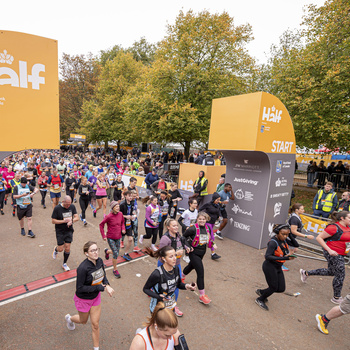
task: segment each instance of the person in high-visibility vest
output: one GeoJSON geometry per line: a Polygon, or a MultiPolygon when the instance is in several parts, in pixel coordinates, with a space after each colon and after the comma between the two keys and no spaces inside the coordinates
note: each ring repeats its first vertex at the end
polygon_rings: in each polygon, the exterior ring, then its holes
{"type": "Polygon", "coordinates": [[[204,171],[200,171],[198,176],[199,176],[196,180],[193,186],[194,192],[194,196],[196,197],[198,205],[198,208],[205,195],[208,195],[208,191],[207,188],[208,184],[208,180],[204,177],[205,175],[204,171]]]}
{"type": "Polygon", "coordinates": [[[320,217],[328,218],[331,213],[335,210],[337,206],[338,200],[336,193],[333,189],[333,185],[331,182],[327,182],[323,189],[320,189],[315,196],[313,202],[313,214],[317,216],[322,216],[320,217]]]}

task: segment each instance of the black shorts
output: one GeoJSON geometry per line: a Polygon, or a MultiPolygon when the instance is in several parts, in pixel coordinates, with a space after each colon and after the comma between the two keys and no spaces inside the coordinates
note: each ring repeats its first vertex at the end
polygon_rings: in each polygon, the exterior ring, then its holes
{"type": "Polygon", "coordinates": [[[120,201],[121,199],[122,192],[120,191],[114,191],[114,200],[116,201],[120,201]]]}
{"type": "Polygon", "coordinates": [[[72,243],[73,239],[73,231],[57,232],[56,230],[56,233],[57,245],[60,246],[64,245],[64,243],[72,243]]]}
{"type": "Polygon", "coordinates": [[[124,237],[125,235],[130,237],[133,236],[133,231],[131,226],[130,228],[126,228],[126,233],[124,234],[122,234],[124,237]]]}
{"type": "Polygon", "coordinates": [[[225,219],[226,218],[228,218],[228,216],[225,208],[220,208],[220,212],[221,216],[225,219]]]}
{"type": "Polygon", "coordinates": [[[96,195],[96,199],[100,199],[107,198],[107,195],[104,195],[100,196],[96,195]]]}
{"type": "Polygon", "coordinates": [[[7,188],[6,190],[6,194],[11,194],[12,190],[11,192],[11,188],[7,188]]]}
{"type": "Polygon", "coordinates": [[[29,218],[32,217],[32,207],[33,209],[32,203],[25,208],[20,208],[20,206],[17,206],[17,216],[19,220],[20,220],[25,217],[29,218]]]}

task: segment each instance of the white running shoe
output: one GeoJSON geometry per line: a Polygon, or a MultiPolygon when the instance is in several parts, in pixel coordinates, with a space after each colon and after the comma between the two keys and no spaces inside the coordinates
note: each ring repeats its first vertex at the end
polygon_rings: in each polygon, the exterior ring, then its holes
{"type": "Polygon", "coordinates": [[[55,246],[52,254],[52,258],[55,259],[56,259],[56,258],[58,254],[58,252],[56,250],[57,246],[55,246]]]}
{"type": "Polygon", "coordinates": [[[151,244],[151,248],[153,251],[157,251],[159,249],[153,244],[151,244]]]}
{"type": "Polygon", "coordinates": [[[186,263],[190,263],[190,259],[189,256],[185,255],[184,254],[183,259],[186,263]]]}
{"type": "Polygon", "coordinates": [[[141,245],[143,242],[143,235],[140,235],[139,242],[141,245]]]}
{"type": "Polygon", "coordinates": [[[66,263],[65,262],[62,266],[62,268],[66,271],[64,272],[70,271],[70,269],[66,263]]]}
{"type": "Polygon", "coordinates": [[[67,314],[65,317],[67,328],[71,331],[75,330],[75,323],[70,320],[70,316],[71,318],[70,314],[67,314]]]}
{"type": "Polygon", "coordinates": [[[338,305],[341,304],[344,299],[341,297],[337,298],[333,297],[331,300],[331,302],[338,305]]]}
{"type": "Polygon", "coordinates": [[[308,275],[307,275],[305,270],[301,269],[300,268],[301,281],[304,283],[306,283],[306,279],[308,278],[308,275]]]}

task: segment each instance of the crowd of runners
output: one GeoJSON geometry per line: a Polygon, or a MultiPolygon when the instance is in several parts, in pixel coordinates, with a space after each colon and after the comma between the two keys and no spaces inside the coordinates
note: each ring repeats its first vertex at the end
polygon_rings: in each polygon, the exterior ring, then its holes
{"type": "MultiPolygon", "coordinates": [[[[103,255],[106,260],[113,258],[113,277],[122,278],[116,263],[121,250],[126,261],[132,260],[131,252],[138,253],[142,251],[157,259],[157,266],[145,283],[143,292],[150,297],[150,316],[146,328],[138,330],[130,349],[188,349],[185,338],[179,333],[177,318],[185,315],[178,304],[179,290],[198,290],[200,303],[207,305],[211,302],[205,290],[204,265],[202,261],[208,247],[211,251],[211,260],[217,260],[221,258],[216,252],[215,238],[223,239],[222,233],[228,221],[225,207],[234,197],[231,184],[226,182],[223,175],[211,200],[201,204],[204,197],[208,195],[207,189],[208,181],[201,170],[194,185],[194,193],[188,202],[189,209],[183,211],[179,209],[183,200],[175,182],[167,183],[168,178],[163,166],[164,155],[149,154],[141,159],[139,150],[135,149],[129,152],[123,150],[118,153],[113,150],[88,152],[64,150],[58,151],[28,151],[15,154],[0,163],[0,215],[11,214],[18,217],[21,235],[36,238],[32,229],[33,197],[40,192],[42,209],[52,208],[50,216],[56,232],[56,243],[53,248],[52,258],[57,260],[62,252],[62,267],[65,272],[70,270],[68,263],[74,231],[74,223],[80,220],[83,225],[88,225],[85,211],[92,210],[94,220],[98,222],[102,239],[108,243],[109,248],[104,248],[103,255]],[[136,184],[135,174],[144,176],[149,195],[141,199],[136,184]],[[186,278],[195,269],[196,282],[187,283],[186,278]],[[145,217],[140,217],[140,205],[145,206],[145,217]],[[139,225],[144,225],[145,234],[139,234],[139,225]],[[122,179],[125,174],[129,175],[127,185],[122,179]],[[181,269],[181,258],[188,264],[181,269]],[[4,211],[6,206],[12,209],[4,211]]],[[[331,301],[338,305],[325,314],[316,314],[317,326],[322,333],[327,334],[330,320],[350,312],[350,294],[342,298],[341,293],[345,276],[344,257],[350,252],[350,214],[342,208],[332,213],[332,223],[317,237],[328,263],[328,268],[313,270],[300,270],[301,281],[305,283],[308,277],[313,275],[334,276],[333,283],[334,294],[331,301]]],[[[108,281],[98,242],[89,241],[82,247],[86,258],[77,269],[76,293],[73,297],[78,314],[65,316],[68,329],[74,330],[76,324],[85,324],[90,317],[94,349],[99,349],[99,321],[101,313],[101,292],[106,291],[111,297],[114,292],[108,281]]],[[[257,289],[258,298],[254,302],[268,312],[268,297],[275,293],[285,292],[284,263],[295,258],[299,246],[296,237],[315,238],[304,233],[300,215],[305,211],[301,203],[292,205],[289,221],[275,226],[268,244],[262,268],[268,285],[266,289],[257,289]]]]}

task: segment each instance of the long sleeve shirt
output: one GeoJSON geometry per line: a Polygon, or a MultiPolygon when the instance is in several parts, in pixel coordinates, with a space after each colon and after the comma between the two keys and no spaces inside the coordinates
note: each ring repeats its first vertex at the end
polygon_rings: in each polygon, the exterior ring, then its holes
{"type": "Polygon", "coordinates": [[[100,231],[102,238],[120,239],[122,236],[122,231],[125,231],[125,225],[124,218],[122,212],[117,212],[119,213],[115,214],[112,212],[106,216],[101,222],[99,225],[100,231]],[[106,223],[107,225],[107,235],[105,234],[104,227],[106,223]]]}

